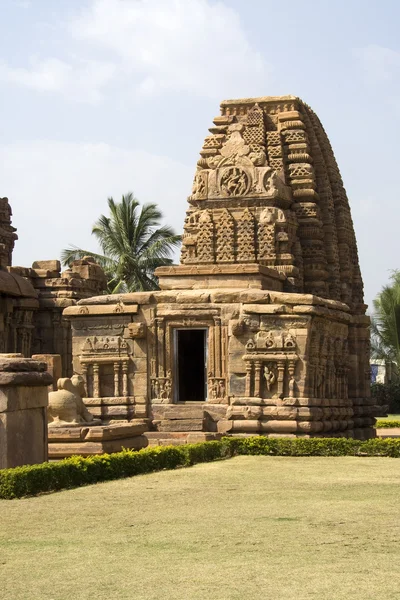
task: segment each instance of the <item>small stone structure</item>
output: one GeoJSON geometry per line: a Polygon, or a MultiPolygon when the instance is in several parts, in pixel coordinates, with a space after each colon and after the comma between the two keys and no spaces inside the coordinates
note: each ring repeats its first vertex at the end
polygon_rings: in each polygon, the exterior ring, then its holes
{"type": "Polygon", "coordinates": [[[14,355],[1,354],[0,359],[0,469],[30,464],[42,463],[47,460],[47,422],[48,386],[52,380],[52,376],[46,371],[47,367],[46,363],[24,358],[20,355],[14,355]]]}
{"type": "Polygon", "coordinates": [[[33,263],[32,268],[16,267],[8,267],[9,272],[14,276],[25,277],[24,281],[31,283],[35,293],[37,307],[31,320],[31,336],[24,353],[27,357],[31,354],[60,354],[62,362],[62,375],[71,377],[72,353],[72,344],[70,323],[62,315],[63,310],[68,306],[74,306],[80,299],[87,298],[103,292],[106,286],[106,279],[103,271],[90,256],[83,259],[74,261],[69,269],[61,272],[61,265],[58,260],[38,261],[33,263]]]}
{"type": "Polygon", "coordinates": [[[58,390],[49,393],[48,415],[49,449],[49,458],[61,458],[77,454],[83,455],[100,454],[106,452],[119,452],[122,448],[133,449],[139,449],[147,446],[147,438],[142,435],[148,428],[146,421],[138,421],[120,425],[102,426],[101,421],[93,416],[83,403],[82,398],[86,396],[85,383],[83,377],[75,374],[72,378],[60,378],[57,384],[58,390]]]}
{"type": "Polygon", "coordinates": [[[62,372],[64,376],[72,376],[72,344],[70,323],[61,315],[65,307],[74,305],[80,300],[101,293],[106,289],[106,278],[100,266],[90,257],[74,261],[69,269],[62,272],[59,260],[37,261],[29,268],[12,266],[12,254],[15,242],[18,238],[16,230],[11,224],[12,211],[7,198],[0,198],[0,352],[20,353],[27,357],[33,354],[60,354],[62,361],[62,372]]]}
{"type": "Polygon", "coordinates": [[[64,316],[72,320],[73,368],[85,379],[88,395],[83,401],[96,415],[110,422],[146,417],[152,420],[153,432],[146,435],[152,440],[209,439],[222,433],[236,434],[344,436],[365,439],[373,436],[376,408],[370,396],[369,351],[369,319],[366,315],[356,242],[347,197],[328,138],[315,113],[297,97],[289,96],[223,101],[220,116],[216,117],[201,151],[185,221],[180,265],[157,269],[161,291],[93,297],[65,309],[64,316]]]}

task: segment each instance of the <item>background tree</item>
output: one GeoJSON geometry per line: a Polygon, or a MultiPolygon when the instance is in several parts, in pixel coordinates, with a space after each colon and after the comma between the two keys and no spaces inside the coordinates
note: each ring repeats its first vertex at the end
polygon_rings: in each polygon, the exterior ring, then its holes
{"type": "Polygon", "coordinates": [[[391,284],[384,286],[382,290],[377,296],[373,303],[374,311],[371,321],[371,354],[372,358],[385,360],[392,363],[398,373],[400,372],[400,271],[394,271],[391,276],[391,284]]]}
{"type": "Polygon", "coordinates": [[[140,291],[158,289],[158,281],[154,274],[155,268],[172,264],[171,256],[174,249],[180,244],[181,239],[170,226],[159,226],[163,215],[156,204],[144,204],[139,211],[140,204],[131,192],[122,196],[121,202],[115,202],[112,198],[108,198],[108,204],[110,216],[101,215],[92,228],[92,233],[96,238],[104,254],[99,254],[72,246],[62,251],[61,258],[64,265],[70,265],[72,261],[90,255],[102,266],[108,279],[108,293],[140,291]]]}

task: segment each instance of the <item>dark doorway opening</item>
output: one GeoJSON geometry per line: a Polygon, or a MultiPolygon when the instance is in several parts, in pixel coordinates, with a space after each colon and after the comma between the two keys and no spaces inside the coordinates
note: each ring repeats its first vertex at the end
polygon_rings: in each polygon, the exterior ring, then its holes
{"type": "Polygon", "coordinates": [[[178,329],[176,332],[176,350],[177,381],[178,385],[177,392],[177,402],[196,401],[206,401],[206,329],[178,329]]]}

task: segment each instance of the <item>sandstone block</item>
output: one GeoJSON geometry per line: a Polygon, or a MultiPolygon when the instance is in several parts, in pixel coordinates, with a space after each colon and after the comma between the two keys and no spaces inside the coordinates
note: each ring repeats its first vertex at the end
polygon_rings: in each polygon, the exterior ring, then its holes
{"type": "Polygon", "coordinates": [[[158,431],[164,432],[181,431],[202,431],[203,427],[203,419],[181,419],[179,420],[165,420],[161,421],[158,427],[158,431]]]}

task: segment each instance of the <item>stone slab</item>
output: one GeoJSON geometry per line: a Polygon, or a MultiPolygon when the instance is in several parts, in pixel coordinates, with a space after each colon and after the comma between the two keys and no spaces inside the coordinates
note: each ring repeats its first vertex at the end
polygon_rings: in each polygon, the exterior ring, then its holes
{"type": "Polygon", "coordinates": [[[103,305],[80,305],[67,307],[63,313],[66,317],[73,316],[80,316],[103,315],[114,315],[137,314],[138,310],[138,305],[123,304],[103,305]]]}
{"type": "Polygon", "coordinates": [[[180,420],[163,420],[159,423],[158,427],[158,431],[164,432],[165,431],[169,432],[176,431],[187,431],[185,432],[194,431],[202,431],[203,427],[203,419],[182,419],[180,420]]]}
{"type": "Polygon", "coordinates": [[[133,449],[137,450],[144,448],[148,445],[148,439],[143,435],[142,435],[131,438],[121,438],[116,440],[97,442],[61,443],[49,443],[48,448],[49,459],[62,458],[75,455],[87,456],[99,454],[120,452],[123,449],[133,449]]]}

